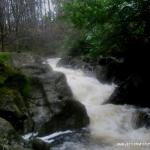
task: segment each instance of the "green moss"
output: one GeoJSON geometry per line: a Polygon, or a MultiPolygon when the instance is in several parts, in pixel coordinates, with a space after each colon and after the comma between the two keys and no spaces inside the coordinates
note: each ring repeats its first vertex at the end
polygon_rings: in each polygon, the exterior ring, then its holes
{"type": "Polygon", "coordinates": [[[10,89],[4,88],[0,88],[0,106],[2,106],[5,102],[7,99],[7,97],[11,97],[12,99],[12,91],[10,89]]]}
{"type": "Polygon", "coordinates": [[[19,94],[13,90],[12,89],[4,88],[0,88],[0,108],[3,110],[9,111],[13,112],[17,117],[18,115],[18,117],[23,115],[25,107],[24,103],[21,96],[19,96],[19,94]]]}
{"type": "Polygon", "coordinates": [[[5,83],[5,82],[7,78],[5,76],[1,75],[0,76],[0,85],[5,83]]]}
{"type": "Polygon", "coordinates": [[[22,96],[26,98],[29,94],[30,90],[30,80],[24,75],[20,72],[18,72],[20,71],[16,72],[8,76],[7,80],[5,82],[5,86],[9,87],[10,88],[18,90],[21,94],[22,96]]]}
{"type": "Polygon", "coordinates": [[[15,73],[16,71],[13,67],[7,64],[1,63],[0,61],[0,85],[5,84],[6,79],[11,75],[15,73]]]}
{"type": "Polygon", "coordinates": [[[24,114],[23,113],[28,105],[28,103],[27,98],[30,92],[30,80],[20,71],[15,68],[9,64],[5,64],[0,62],[0,106],[5,105],[2,107],[7,107],[18,115],[24,114]]]}
{"type": "MultiPolygon", "coordinates": [[[[29,94],[30,90],[30,80],[20,71],[15,68],[9,64],[5,63],[2,63],[2,61],[0,61],[0,87],[6,87],[11,88],[17,90],[21,93],[22,96],[26,98],[29,94]]],[[[3,60],[7,58],[3,57],[2,57],[4,59],[0,59],[3,60]]],[[[1,53],[0,52],[0,57],[1,57],[1,53]]]]}
{"type": "Polygon", "coordinates": [[[21,112],[24,113],[26,110],[26,106],[24,101],[23,98],[18,91],[13,91],[14,96],[15,94],[14,101],[14,102],[21,112]]]}
{"type": "Polygon", "coordinates": [[[5,87],[1,88],[0,89],[0,107],[4,109],[5,108],[6,108],[10,111],[14,112],[18,117],[23,115],[25,113],[26,109],[26,108],[23,98],[17,90],[10,89],[5,87]]]}
{"type": "Polygon", "coordinates": [[[0,52],[0,63],[7,64],[9,64],[11,61],[11,54],[7,52],[0,52]]]}

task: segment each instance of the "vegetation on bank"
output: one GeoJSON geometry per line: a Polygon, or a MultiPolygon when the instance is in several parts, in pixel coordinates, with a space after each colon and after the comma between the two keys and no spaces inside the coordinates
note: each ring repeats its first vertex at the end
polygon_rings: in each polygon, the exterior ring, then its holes
{"type": "Polygon", "coordinates": [[[148,0],[97,0],[93,1],[89,0],[71,0],[64,3],[64,14],[65,19],[73,24],[75,28],[79,29],[81,34],[81,38],[80,38],[78,43],[72,46],[72,48],[70,51],[70,55],[74,55],[76,52],[79,55],[89,55],[95,58],[100,55],[104,55],[106,56],[110,55],[115,56],[128,55],[132,55],[133,52],[137,54],[142,53],[141,49],[148,49],[150,44],[150,18],[149,20],[150,12],[150,1],[148,0]]]}
{"type": "MultiPolygon", "coordinates": [[[[0,117],[4,117],[3,114],[3,110],[4,112],[6,111],[6,118],[4,119],[7,119],[7,112],[12,111],[13,114],[19,118],[20,116],[24,115],[25,107],[28,105],[27,98],[29,94],[30,90],[30,81],[22,72],[15,68],[11,65],[11,54],[9,53],[0,53],[0,106],[1,116],[0,117]],[[5,109],[6,107],[6,110],[5,109]]],[[[8,120],[11,119],[8,115],[8,120]]],[[[15,121],[14,124],[15,128],[16,126],[15,125],[15,121]]]]}
{"type": "Polygon", "coordinates": [[[15,68],[13,66],[11,63],[11,55],[10,53],[6,53],[2,52],[1,54],[0,52],[0,88],[4,88],[5,87],[14,89],[19,91],[23,97],[29,96],[28,95],[30,88],[30,84],[29,80],[22,72],[15,68]]]}
{"type": "Polygon", "coordinates": [[[8,150],[10,149],[14,149],[16,143],[14,143],[14,147],[8,146],[13,140],[14,142],[19,141],[18,131],[19,132],[23,132],[23,127],[22,125],[25,118],[27,114],[28,101],[28,97],[30,90],[30,80],[19,70],[15,68],[12,64],[11,53],[6,52],[2,52],[1,54],[0,52],[0,124],[1,122],[0,129],[0,149],[4,149],[8,150]]]}

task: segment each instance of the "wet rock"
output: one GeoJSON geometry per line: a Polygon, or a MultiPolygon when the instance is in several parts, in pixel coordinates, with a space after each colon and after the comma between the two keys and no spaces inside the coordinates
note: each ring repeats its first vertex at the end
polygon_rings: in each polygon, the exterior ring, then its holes
{"type": "Polygon", "coordinates": [[[122,80],[126,79],[127,75],[128,77],[128,72],[126,67],[123,62],[124,61],[120,59],[120,60],[113,57],[102,57],[102,56],[97,59],[97,64],[95,66],[94,71],[98,80],[100,80],[102,82],[106,83],[110,83],[114,82],[118,84],[118,83],[122,82],[122,80]]]}
{"type": "Polygon", "coordinates": [[[89,117],[87,115],[85,107],[80,103],[78,101],[70,100],[69,100],[64,103],[64,106],[60,112],[52,117],[50,121],[45,124],[41,129],[40,134],[52,133],[52,132],[68,130],[71,129],[71,130],[78,129],[79,129],[88,125],[89,123],[89,117]]]}
{"type": "Polygon", "coordinates": [[[148,79],[147,82],[143,80],[144,79],[140,76],[138,76],[135,74],[136,75],[131,75],[127,80],[122,83],[116,88],[114,92],[110,97],[106,103],[121,104],[128,104],[141,107],[150,107],[150,102],[148,101],[150,98],[148,87],[149,87],[149,83],[148,79]]]}
{"type": "Polygon", "coordinates": [[[46,123],[51,120],[52,117],[57,114],[61,112],[63,107],[64,107],[65,103],[68,99],[73,99],[72,93],[70,89],[67,85],[65,76],[61,73],[51,72],[50,74],[46,74],[41,76],[34,76],[32,80],[32,88],[31,97],[32,101],[30,106],[30,112],[32,113],[34,122],[35,122],[35,129],[38,130],[46,123]]]}
{"type": "Polygon", "coordinates": [[[30,148],[24,148],[23,146],[16,144],[8,147],[10,148],[7,150],[11,149],[12,150],[34,150],[30,148]]]}
{"type": "MultiPolygon", "coordinates": [[[[5,127],[7,124],[13,131],[13,128],[20,134],[31,132],[38,132],[43,135],[57,131],[69,129],[78,129],[88,125],[89,119],[84,106],[78,102],[74,100],[73,95],[67,83],[66,78],[64,74],[58,72],[54,72],[49,65],[43,63],[41,58],[30,55],[20,53],[20,54],[12,54],[12,65],[16,68],[17,72],[11,72],[11,74],[5,78],[1,78],[0,89],[0,115],[3,119],[0,120],[0,132],[6,130],[5,127]],[[26,86],[29,82],[30,87],[26,86]]],[[[11,148],[12,150],[16,150],[18,149],[23,150],[27,150],[22,146],[22,142],[20,139],[16,141],[10,140],[7,140],[11,137],[10,133],[8,138],[6,135],[6,141],[2,142],[2,149],[4,146],[6,150],[11,148]]],[[[43,146],[48,147],[41,141],[35,144],[36,150],[41,146],[41,149],[43,146]]],[[[0,71],[4,72],[2,69],[0,71]]],[[[5,77],[4,75],[1,77],[5,77]]]]}
{"type": "Polygon", "coordinates": [[[52,70],[50,66],[42,62],[42,59],[38,57],[29,56],[29,61],[27,61],[28,59],[26,54],[23,62],[19,58],[23,57],[22,54],[16,54],[18,55],[13,58],[12,59],[14,66],[21,70],[28,78],[30,78],[31,89],[28,98],[28,102],[29,104],[28,108],[29,114],[34,123],[31,125],[30,130],[35,132],[38,131],[44,134],[69,128],[81,128],[85,126],[89,123],[88,117],[84,106],[78,102],[74,101],[73,95],[67,83],[65,75],[63,73],[55,72],[52,70]],[[18,56],[21,55],[20,57],[18,56]],[[55,125],[58,124],[57,126],[55,125]]]}
{"type": "Polygon", "coordinates": [[[91,73],[94,69],[94,68],[91,63],[85,61],[81,58],[79,57],[75,57],[67,56],[61,59],[60,60],[57,65],[58,66],[62,67],[61,66],[68,68],[79,69],[81,69],[85,71],[91,71],[91,73]]]}
{"type": "Polygon", "coordinates": [[[120,60],[113,57],[100,57],[95,60],[94,60],[91,58],[86,58],[74,57],[68,56],[61,59],[60,60],[57,65],[60,66],[67,67],[65,68],[81,69],[86,72],[91,73],[99,80],[102,82],[106,83],[110,83],[114,82],[116,83],[120,82],[126,78],[128,73],[127,69],[123,62],[124,61],[120,59],[120,60]]]}
{"type": "Polygon", "coordinates": [[[7,150],[9,150],[11,144],[14,143],[18,142],[19,140],[19,136],[13,126],[6,120],[2,118],[0,118],[0,149],[7,150]]]}
{"type": "Polygon", "coordinates": [[[16,133],[15,129],[14,128],[9,122],[2,118],[0,118],[0,140],[1,138],[5,139],[5,138],[9,139],[12,135],[16,133]]]}
{"type": "Polygon", "coordinates": [[[2,117],[9,121],[14,127],[15,129],[19,130],[23,130],[23,128],[24,120],[26,119],[26,115],[25,110],[26,112],[26,107],[22,97],[19,93],[19,92],[16,91],[8,88],[1,88],[0,91],[0,117],[2,117]]]}
{"type": "Polygon", "coordinates": [[[70,56],[67,56],[61,59],[60,60],[57,65],[58,66],[65,66],[67,68],[78,68],[76,67],[80,64],[81,65],[82,64],[80,59],[78,62],[77,59],[70,56]]]}
{"type": "Polygon", "coordinates": [[[142,111],[138,110],[140,111],[136,111],[133,115],[132,119],[133,127],[136,129],[140,128],[145,127],[149,129],[150,127],[150,113],[147,111],[142,111]]]}
{"type": "Polygon", "coordinates": [[[39,139],[35,139],[31,142],[32,144],[32,146],[34,150],[50,150],[51,145],[50,144],[43,141],[39,139]]]}

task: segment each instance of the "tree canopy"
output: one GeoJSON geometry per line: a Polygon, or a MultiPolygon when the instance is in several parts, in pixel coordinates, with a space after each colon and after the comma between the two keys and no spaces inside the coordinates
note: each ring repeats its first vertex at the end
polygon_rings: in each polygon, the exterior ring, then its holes
{"type": "Polygon", "coordinates": [[[87,54],[93,56],[97,56],[101,54],[106,55],[110,55],[122,53],[128,51],[131,46],[133,50],[139,47],[139,45],[149,45],[150,41],[150,0],[72,0],[64,3],[65,18],[74,25],[74,27],[82,31],[84,41],[89,44],[86,50],[87,54]]]}

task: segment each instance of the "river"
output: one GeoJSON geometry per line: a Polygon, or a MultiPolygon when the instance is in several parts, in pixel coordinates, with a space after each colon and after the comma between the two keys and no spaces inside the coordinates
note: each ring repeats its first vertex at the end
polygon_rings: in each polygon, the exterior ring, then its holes
{"type": "Polygon", "coordinates": [[[134,129],[132,122],[133,122],[132,118],[133,114],[138,110],[132,106],[126,105],[116,105],[110,104],[102,105],[110,96],[113,92],[116,86],[115,84],[103,84],[97,80],[94,76],[89,75],[85,73],[81,70],[74,70],[69,68],[59,67],[56,65],[60,58],[56,58],[54,59],[48,59],[48,64],[54,69],[52,70],[58,71],[64,73],[67,79],[68,84],[72,91],[75,99],[81,102],[85,106],[90,119],[90,123],[89,127],[92,144],[85,144],[81,142],[76,143],[72,142],[65,142],[59,147],[52,148],[55,150],[106,150],[127,149],[127,148],[131,149],[135,149],[144,150],[149,149],[149,147],[145,145],[127,145],[138,142],[147,142],[150,138],[150,130],[143,127],[143,128],[134,129]],[[125,143],[126,145],[120,145],[125,143]]]}

